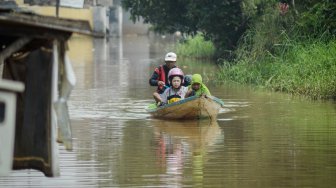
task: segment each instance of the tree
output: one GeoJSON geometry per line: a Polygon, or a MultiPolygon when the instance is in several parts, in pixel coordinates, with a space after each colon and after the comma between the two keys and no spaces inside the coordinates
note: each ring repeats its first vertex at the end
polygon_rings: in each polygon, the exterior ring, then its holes
{"type": "Polygon", "coordinates": [[[336,3],[332,0],[300,0],[296,2],[299,6],[299,10],[301,14],[298,23],[303,34],[308,35],[311,37],[319,37],[322,35],[329,34],[335,37],[336,33],[336,3]]]}
{"type": "Polygon", "coordinates": [[[143,18],[145,23],[149,23],[153,25],[155,31],[172,33],[178,31],[192,35],[202,31],[206,38],[213,41],[217,49],[218,56],[229,58],[231,53],[230,52],[236,48],[239,39],[246,29],[247,25],[247,19],[243,14],[241,7],[242,0],[192,0],[122,0],[122,4],[125,9],[130,11],[131,18],[134,22],[139,20],[139,16],[143,18]]]}

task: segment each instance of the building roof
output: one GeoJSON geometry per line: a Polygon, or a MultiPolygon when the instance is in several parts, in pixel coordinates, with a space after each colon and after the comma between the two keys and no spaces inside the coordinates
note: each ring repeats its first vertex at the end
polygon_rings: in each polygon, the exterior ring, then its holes
{"type": "Polygon", "coordinates": [[[0,35],[21,36],[27,36],[39,38],[60,38],[66,39],[71,36],[72,33],[76,33],[88,35],[92,35],[92,31],[88,21],[60,18],[56,17],[39,15],[32,12],[17,8],[11,9],[4,7],[0,7],[0,35]]]}

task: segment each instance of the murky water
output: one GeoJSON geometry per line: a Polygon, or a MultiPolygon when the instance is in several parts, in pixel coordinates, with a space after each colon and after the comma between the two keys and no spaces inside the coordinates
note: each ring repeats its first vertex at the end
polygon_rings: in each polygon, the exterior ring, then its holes
{"type": "Polygon", "coordinates": [[[69,104],[74,140],[74,151],[68,152],[60,145],[60,162],[61,176],[56,178],[48,178],[38,171],[32,170],[15,171],[8,177],[0,177],[0,187],[148,187],[333,187],[336,183],[336,104],[332,102],[317,102],[293,98],[287,95],[258,91],[245,87],[230,85],[215,85],[214,78],[216,67],[211,63],[181,60],[177,63],[187,73],[201,73],[212,94],[225,101],[225,107],[220,113],[216,122],[202,121],[165,121],[152,119],[144,109],[152,100],[151,95],[155,88],[149,86],[148,79],[154,67],[161,63],[164,53],[170,49],[157,40],[153,41],[145,37],[126,37],[122,39],[96,40],[92,41],[88,38],[78,37],[71,40],[70,54],[77,78],[77,85],[71,96],[69,104]]]}

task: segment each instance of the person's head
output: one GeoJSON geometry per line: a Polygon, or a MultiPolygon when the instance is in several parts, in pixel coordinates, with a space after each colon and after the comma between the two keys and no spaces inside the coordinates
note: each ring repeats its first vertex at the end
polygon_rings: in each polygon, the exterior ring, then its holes
{"type": "Polygon", "coordinates": [[[165,56],[165,60],[166,66],[170,69],[174,67],[175,66],[177,57],[175,53],[171,52],[167,53],[165,56]]]}
{"type": "Polygon", "coordinates": [[[185,84],[184,82],[185,86],[187,83],[188,86],[191,85],[192,79],[192,75],[188,74],[184,76],[184,80],[185,84]]]}
{"type": "Polygon", "coordinates": [[[171,84],[174,89],[178,89],[181,85],[182,81],[180,77],[178,76],[174,76],[172,79],[171,84]]]}
{"type": "Polygon", "coordinates": [[[171,85],[176,89],[180,87],[183,83],[184,75],[183,71],[179,68],[173,68],[169,71],[168,75],[168,79],[170,84],[171,85]]]}
{"type": "Polygon", "coordinates": [[[199,89],[200,89],[202,82],[202,76],[199,74],[193,74],[192,76],[192,80],[191,85],[192,89],[196,91],[199,89]]]}

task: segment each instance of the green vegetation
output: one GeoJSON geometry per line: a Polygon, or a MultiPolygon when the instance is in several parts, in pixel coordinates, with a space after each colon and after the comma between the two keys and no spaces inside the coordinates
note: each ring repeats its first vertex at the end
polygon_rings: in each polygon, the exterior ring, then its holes
{"type": "Polygon", "coordinates": [[[334,55],[336,51],[336,3],[332,0],[299,0],[295,1],[285,0],[230,0],[220,1],[212,0],[208,1],[184,0],[186,1],[122,0],[123,6],[131,12],[131,17],[135,22],[139,16],[143,17],[146,23],[151,23],[156,31],[172,33],[179,30],[184,34],[197,37],[188,39],[183,43],[177,45],[177,51],[181,56],[204,57],[214,56],[222,67],[218,75],[219,79],[245,84],[250,84],[278,91],[290,93],[296,95],[304,95],[316,99],[336,99],[336,61],[334,55]],[[215,49],[215,53],[209,42],[205,42],[203,39],[211,41],[215,49]],[[196,34],[201,32],[204,38],[196,34]]]}
{"type": "Polygon", "coordinates": [[[244,84],[250,84],[278,91],[286,92],[296,95],[304,95],[316,99],[324,99],[335,98],[336,92],[336,58],[334,54],[336,53],[336,41],[332,41],[328,43],[320,42],[301,44],[296,44],[287,52],[281,56],[276,57],[269,54],[261,60],[256,62],[252,62],[242,59],[234,65],[232,65],[228,62],[223,63],[219,77],[223,80],[229,80],[244,84]]]}
{"type": "Polygon", "coordinates": [[[194,35],[201,31],[207,40],[211,40],[216,48],[216,57],[230,57],[230,51],[234,50],[241,35],[243,34],[247,27],[248,22],[247,17],[243,14],[243,10],[241,5],[243,1],[249,2],[250,0],[211,0],[207,1],[191,0],[176,1],[168,0],[122,0],[122,6],[131,13],[131,18],[134,22],[139,20],[141,16],[145,23],[150,23],[155,31],[162,33],[173,33],[180,30],[183,34],[194,35]]]}
{"type": "Polygon", "coordinates": [[[198,34],[194,37],[189,36],[183,43],[177,43],[176,47],[175,48],[176,53],[183,57],[193,58],[202,59],[209,59],[213,58],[215,52],[215,48],[212,42],[210,41],[205,41],[203,36],[200,34],[198,34]]]}
{"type": "Polygon", "coordinates": [[[313,3],[313,1],[306,1],[310,3],[304,3],[300,4],[303,8],[294,9],[290,12],[281,13],[273,4],[267,4],[263,9],[263,14],[254,18],[253,25],[245,33],[242,37],[238,48],[234,52],[236,58],[232,61],[223,60],[222,66],[219,76],[222,80],[230,80],[238,83],[255,85],[276,91],[285,92],[296,95],[303,95],[315,99],[328,99],[332,98],[336,99],[336,59],[334,55],[336,52],[336,44],[335,35],[336,29],[335,24],[326,24],[329,22],[336,19],[326,13],[336,10],[336,4],[325,1],[318,3],[313,3]],[[298,15],[298,10],[303,13],[298,15]],[[314,16],[319,14],[319,17],[314,16]]]}

